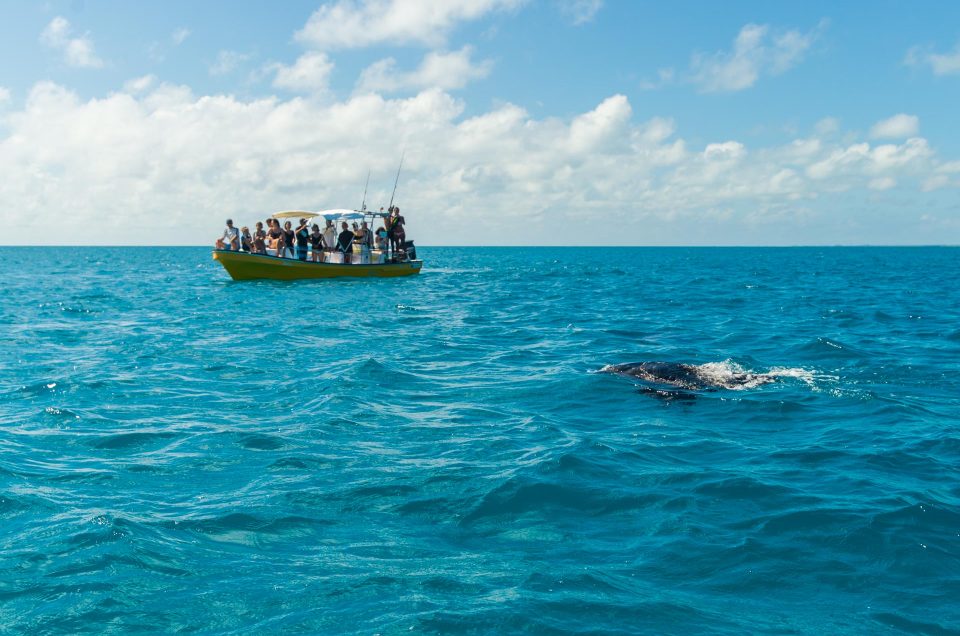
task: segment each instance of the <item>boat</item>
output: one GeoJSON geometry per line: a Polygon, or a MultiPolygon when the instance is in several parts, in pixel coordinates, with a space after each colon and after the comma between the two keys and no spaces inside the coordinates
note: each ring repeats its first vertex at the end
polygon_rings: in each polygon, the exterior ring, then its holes
{"type": "MultiPolygon", "coordinates": [[[[324,253],[321,261],[312,261],[312,252],[306,261],[276,255],[272,249],[265,254],[217,248],[212,252],[213,259],[219,262],[234,280],[252,280],[259,279],[282,280],[338,278],[396,277],[420,274],[424,261],[416,259],[416,252],[412,241],[406,241],[403,250],[396,254],[390,253],[386,250],[368,249],[355,245],[351,254],[351,262],[345,263],[340,252],[324,253]]],[[[360,211],[340,209],[315,212],[296,210],[279,212],[271,216],[276,219],[307,218],[321,217],[337,224],[341,222],[382,218],[388,215],[383,212],[360,211]]],[[[373,231],[373,222],[368,225],[373,231]]]]}

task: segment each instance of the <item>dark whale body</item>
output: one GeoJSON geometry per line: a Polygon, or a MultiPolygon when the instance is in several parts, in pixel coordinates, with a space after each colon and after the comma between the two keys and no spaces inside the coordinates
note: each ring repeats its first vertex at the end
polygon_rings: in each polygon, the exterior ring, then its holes
{"type": "Polygon", "coordinates": [[[776,381],[776,375],[771,373],[756,373],[734,370],[727,367],[718,369],[715,365],[695,365],[671,362],[638,362],[605,366],[601,371],[621,375],[640,380],[642,389],[673,397],[679,397],[705,391],[714,391],[720,389],[739,389],[750,388],[776,381]]]}

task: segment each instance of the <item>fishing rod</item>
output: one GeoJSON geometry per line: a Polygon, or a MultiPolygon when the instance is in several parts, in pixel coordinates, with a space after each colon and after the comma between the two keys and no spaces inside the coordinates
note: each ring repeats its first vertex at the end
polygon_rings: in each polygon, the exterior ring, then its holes
{"type": "Polygon", "coordinates": [[[388,211],[392,211],[394,198],[396,191],[398,183],[400,172],[402,167],[403,161],[405,154],[405,149],[402,153],[395,181],[395,184],[388,209],[388,211]]]}
{"type": "Polygon", "coordinates": [[[361,207],[360,212],[364,212],[366,209],[365,204],[365,200],[369,183],[370,174],[370,170],[368,170],[368,174],[365,185],[362,203],[361,207]]]}

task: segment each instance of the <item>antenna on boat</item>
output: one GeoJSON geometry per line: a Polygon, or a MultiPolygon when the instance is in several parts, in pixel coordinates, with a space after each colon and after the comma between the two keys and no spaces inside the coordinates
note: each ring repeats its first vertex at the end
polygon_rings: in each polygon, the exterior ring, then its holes
{"type": "Polygon", "coordinates": [[[370,174],[370,170],[368,168],[368,174],[365,185],[362,203],[361,207],[360,212],[364,212],[366,209],[365,204],[365,200],[369,183],[370,174]]]}
{"type": "Polygon", "coordinates": [[[395,185],[392,193],[388,210],[392,210],[394,198],[396,191],[399,179],[400,172],[402,167],[403,160],[405,155],[405,149],[402,153],[395,181],[395,185]]]}

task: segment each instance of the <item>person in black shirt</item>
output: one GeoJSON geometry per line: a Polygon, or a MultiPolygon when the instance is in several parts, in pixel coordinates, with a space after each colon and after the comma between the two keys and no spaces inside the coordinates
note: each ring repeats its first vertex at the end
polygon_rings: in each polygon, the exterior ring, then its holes
{"type": "Polygon", "coordinates": [[[344,221],[342,224],[342,230],[338,237],[338,243],[337,247],[343,255],[343,262],[347,265],[350,261],[351,250],[354,237],[354,233],[349,228],[348,224],[344,221]]]}
{"type": "Polygon", "coordinates": [[[270,229],[268,233],[271,246],[275,251],[275,255],[282,258],[284,246],[284,236],[280,226],[279,221],[275,219],[271,219],[269,222],[270,229]]]}
{"type": "Polygon", "coordinates": [[[295,231],[297,246],[297,258],[302,261],[306,262],[309,242],[309,233],[307,220],[301,217],[299,225],[295,231]]]}
{"type": "Polygon", "coordinates": [[[403,250],[405,239],[405,231],[404,229],[405,221],[404,217],[400,215],[399,207],[393,207],[390,211],[390,215],[385,221],[392,250],[394,259],[398,257],[400,251],[403,250]]]}
{"type": "Polygon", "coordinates": [[[295,237],[295,233],[292,228],[292,223],[288,220],[284,225],[283,233],[284,237],[284,249],[283,256],[289,258],[294,258],[295,237]]]}
{"type": "Polygon", "coordinates": [[[312,224],[312,231],[309,236],[312,253],[312,260],[319,263],[321,260],[323,243],[323,236],[320,232],[319,226],[316,224],[312,224]]]}

